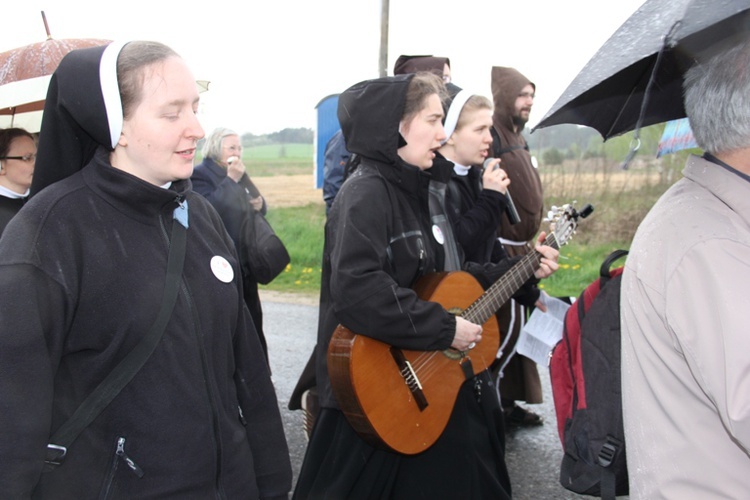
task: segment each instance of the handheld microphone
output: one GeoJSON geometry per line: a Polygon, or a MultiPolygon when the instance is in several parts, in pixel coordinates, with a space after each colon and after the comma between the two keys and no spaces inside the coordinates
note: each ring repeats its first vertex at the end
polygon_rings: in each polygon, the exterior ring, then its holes
{"type": "MultiPolygon", "coordinates": [[[[505,197],[506,199],[506,207],[505,211],[511,225],[515,225],[521,221],[520,217],[517,211],[509,191],[509,189],[506,189],[505,197]]],[[[487,157],[483,163],[483,168],[488,169],[489,163],[495,159],[491,157],[487,157]]],[[[500,168],[500,164],[496,164],[493,170],[500,168]]]]}

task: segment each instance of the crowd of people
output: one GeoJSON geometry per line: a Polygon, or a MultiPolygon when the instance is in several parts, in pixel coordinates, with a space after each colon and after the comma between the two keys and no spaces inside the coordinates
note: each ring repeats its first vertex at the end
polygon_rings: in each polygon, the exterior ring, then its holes
{"type": "MultiPolygon", "coordinates": [[[[0,492],[7,498],[311,498],[513,498],[505,458],[505,437],[509,427],[544,425],[541,416],[517,403],[541,404],[541,380],[535,363],[516,352],[515,343],[532,308],[546,309],[539,282],[557,272],[559,251],[545,244],[543,187],[523,134],[534,101],[535,84],[512,67],[491,67],[492,97],[473,94],[454,84],[448,57],[400,56],[391,76],[355,83],[339,95],[338,118],[341,128],[327,152],[326,218],[316,347],[297,384],[289,407],[311,410],[309,442],[296,485],[269,365],[258,286],[246,261],[246,220],[267,210],[266,201],[247,173],[239,133],[219,127],[204,139],[201,163],[194,167],[198,144],[206,135],[196,116],[200,97],[190,68],[175,51],[158,42],[136,41],[71,51],[52,75],[39,137],[19,128],[0,129],[0,459],[0,492]],[[328,352],[340,327],[390,346],[396,361],[401,350],[443,355],[461,360],[463,375],[445,425],[434,443],[419,453],[402,452],[362,431],[362,421],[353,421],[339,380],[333,380],[328,352]],[[416,284],[445,272],[462,274],[482,291],[499,280],[530,252],[538,252],[540,265],[489,322],[480,325],[422,294],[416,284]],[[472,352],[500,337],[494,359],[471,362],[472,352]]],[[[685,107],[704,157],[690,157],[683,178],[656,205],[637,231],[623,277],[623,403],[633,498],[743,497],[748,491],[748,413],[742,388],[747,378],[742,287],[750,236],[750,109],[743,106],[750,84],[750,42],[744,41],[694,65],[685,76],[685,107]]]]}

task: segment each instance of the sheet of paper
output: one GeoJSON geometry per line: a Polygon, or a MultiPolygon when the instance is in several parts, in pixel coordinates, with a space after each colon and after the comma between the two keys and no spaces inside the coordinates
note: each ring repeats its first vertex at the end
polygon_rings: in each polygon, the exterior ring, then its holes
{"type": "Polygon", "coordinates": [[[547,296],[545,300],[548,311],[543,313],[539,308],[534,310],[521,332],[516,347],[517,352],[533,360],[538,364],[547,367],[549,363],[550,355],[553,348],[562,338],[564,319],[566,313],[570,305],[561,300],[547,296]]]}

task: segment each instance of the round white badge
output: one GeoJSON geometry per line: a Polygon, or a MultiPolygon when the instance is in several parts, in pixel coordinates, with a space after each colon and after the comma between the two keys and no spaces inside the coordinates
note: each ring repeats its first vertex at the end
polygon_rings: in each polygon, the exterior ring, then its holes
{"type": "Polygon", "coordinates": [[[444,235],[442,231],[438,225],[433,225],[432,228],[433,235],[435,239],[439,244],[443,245],[445,241],[445,239],[444,235]]]}
{"type": "Polygon", "coordinates": [[[230,264],[224,257],[220,256],[213,256],[210,262],[210,266],[212,271],[216,278],[225,283],[229,283],[233,280],[234,276],[234,272],[230,264]]]}

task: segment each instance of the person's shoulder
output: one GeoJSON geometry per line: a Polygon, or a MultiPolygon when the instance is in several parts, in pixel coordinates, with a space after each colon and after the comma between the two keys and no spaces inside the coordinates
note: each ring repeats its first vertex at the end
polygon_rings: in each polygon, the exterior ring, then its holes
{"type": "Polygon", "coordinates": [[[326,145],[326,150],[331,150],[345,148],[345,142],[343,134],[341,130],[339,130],[331,136],[326,145]]]}
{"type": "Polygon", "coordinates": [[[209,195],[227,181],[231,184],[236,184],[225,175],[221,175],[216,170],[214,162],[202,162],[193,169],[190,179],[193,191],[205,196],[209,195]]]}
{"type": "Polygon", "coordinates": [[[10,221],[3,232],[2,243],[3,262],[24,262],[29,258],[41,266],[56,250],[66,241],[70,242],[72,238],[69,233],[70,221],[78,220],[83,212],[91,209],[90,204],[83,199],[87,196],[80,196],[83,191],[89,191],[79,172],[46,187],[29,199],[10,221]],[[13,242],[5,249],[7,242],[13,242]]]}
{"type": "Polygon", "coordinates": [[[369,161],[363,161],[347,178],[340,189],[337,197],[341,195],[353,197],[357,199],[370,199],[373,197],[380,197],[387,188],[389,183],[393,182],[388,175],[390,172],[387,168],[383,169],[386,175],[374,164],[369,161]]]}
{"type": "Polygon", "coordinates": [[[80,191],[88,189],[81,173],[78,172],[64,179],[54,183],[46,187],[27,201],[24,206],[25,211],[39,213],[48,213],[52,214],[56,213],[61,204],[76,203],[77,195],[80,191]]]}
{"type": "Polygon", "coordinates": [[[193,179],[209,179],[212,175],[211,171],[208,164],[204,161],[194,167],[191,177],[193,179]]]}
{"type": "Polygon", "coordinates": [[[208,220],[210,221],[209,225],[223,224],[222,219],[217,210],[216,206],[212,203],[200,193],[194,190],[191,190],[185,193],[185,197],[188,203],[190,218],[191,221],[204,220],[208,220]]]}

